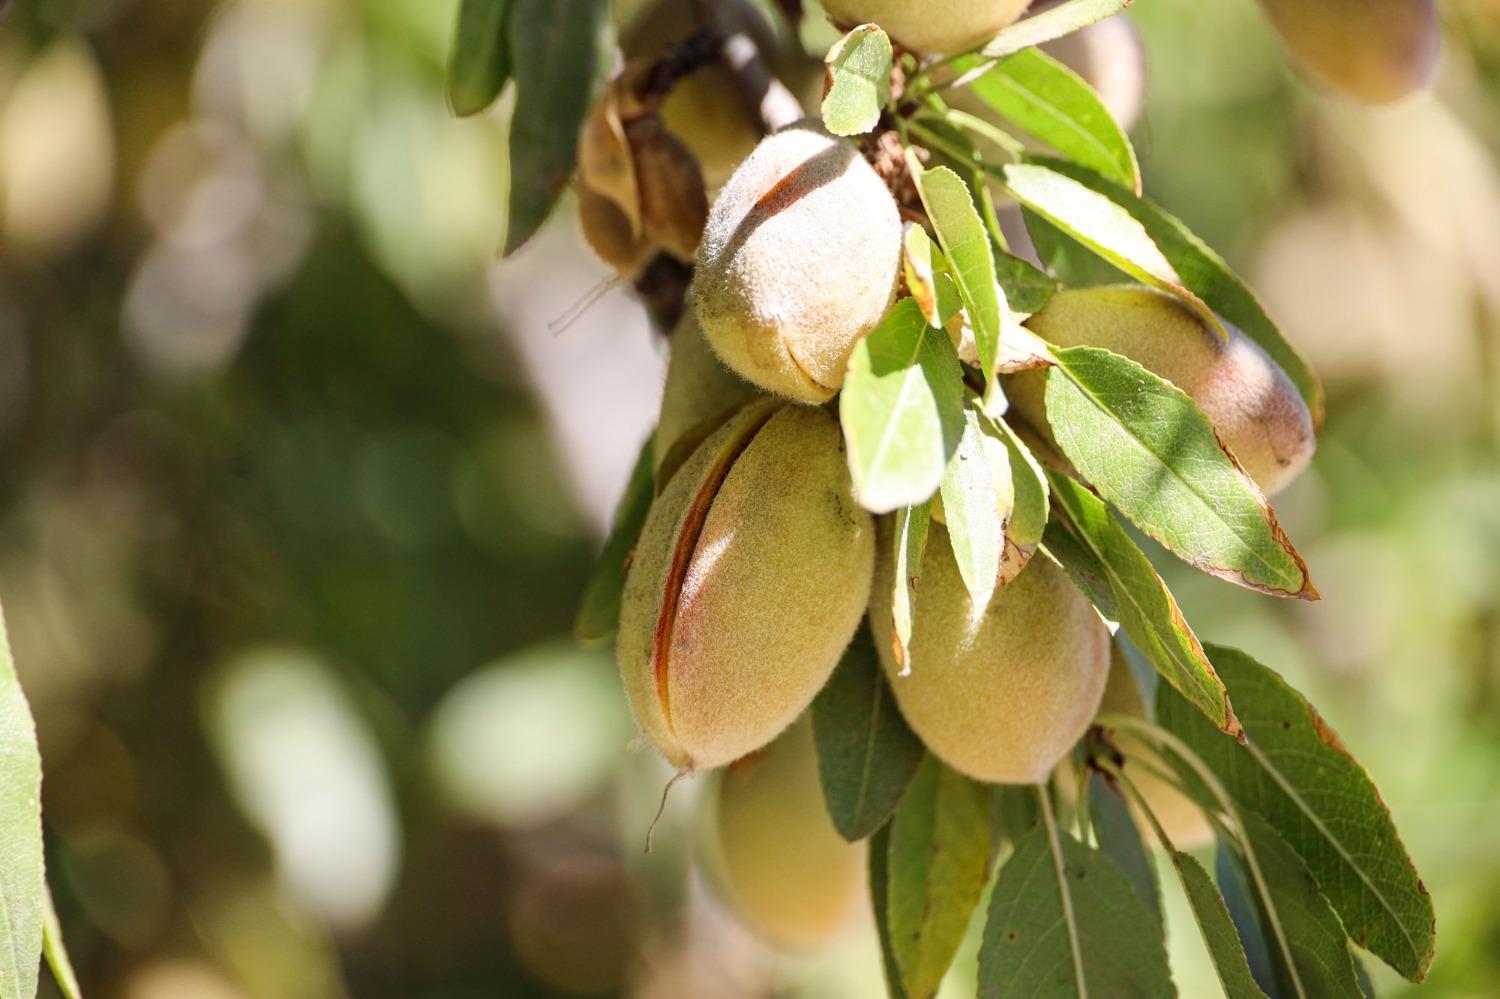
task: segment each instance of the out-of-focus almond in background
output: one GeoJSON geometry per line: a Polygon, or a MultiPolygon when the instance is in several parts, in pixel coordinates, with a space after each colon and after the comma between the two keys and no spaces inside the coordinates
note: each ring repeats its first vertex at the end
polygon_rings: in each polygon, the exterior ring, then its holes
{"type": "MultiPolygon", "coordinates": [[[[879,965],[866,915],[821,953],[775,953],[741,927],[691,860],[703,847],[701,780],[673,794],[649,857],[639,849],[667,772],[634,738],[609,653],[579,649],[566,637],[574,603],[660,397],[664,351],[628,291],[611,288],[561,333],[548,325],[611,278],[579,239],[570,204],[513,260],[494,258],[504,227],[508,98],[477,119],[452,119],[441,89],[456,0],[46,0],[39,34],[0,28],[0,594],[43,743],[49,870],[87,992],[136,999],[324,999],[638,994],[645,997],[880,994],[879,965]]],[[[1326,599],[1310,606],[1276,603],[1164,566],[1198,632],[1251,650],[1309,694],[1381,784],[1438,905],[1440,946],[1429,995],[1489,995],[1500,975],[1500,792],[1500,3],[1448,0],[1446,48],[1435,92],[1373,111],[1316,93],[1294,75],[1252,0],[1140,0],[1131,11],[1147,51],[1149,91],[1134,133],[1149,190],[1231,259],[1328,383],[1328,425],[1312,470],[1277,502],[1326,599]]],[[[1183,995],[1215,994],[1213,974],[1179,898],[1172,954],[1183,995]]],[[[944,988],[972,993],[973,940],[944,988]]],[[[1402,993],[1393,975],[1376,974],[1383,995],[1402,993]]],[[[805,39],[827,44],[813,12],[805,39]]]]}

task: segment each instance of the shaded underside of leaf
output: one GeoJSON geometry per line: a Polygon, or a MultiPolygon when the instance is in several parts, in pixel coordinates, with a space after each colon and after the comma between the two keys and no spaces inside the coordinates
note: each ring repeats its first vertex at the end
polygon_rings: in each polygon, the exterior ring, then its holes
{"type": "Polygon", "coordinates": [[[1252,975],[1245,951],[1225,903],[1209,874],[1194,857],[1175,850],[1170,857],[1182,883],[1200,932],[1206,944],[1227,999],[1266,999],[1266,995],[1256,983],[1252,975]]]}
{"type": "MultiPolygon", "coordinates": [[[[1241,729],[1227,690],[1179,608],[1176,601],[1148,559],[1103,503],[1079,483],[1049,470],[1055,505],[1065,515],[1075,550],[1062,564],[1079,563],[1069,573],[1090,583],[1099,577],[1106,581],[1113,610],[1121,628],[1162,677],[1208,719],[1215,728],[1234,735],[1241,729]]],[[[1067,555],[1069,548],[1058,530],[1048,527],[1048,546],[1067,555]]]]}
{"type": "Polygon", "coordinates": [[[645,521],[655,491],[651,442],[649,437],[641,451],[613,518],[611,530],[581,599],[573,624],[574,635],[580,642],[593,645],[609,641],[617,629],[628,561],[645,521]]]}
{"type": "Polygon", "coordinates": [[[1160,928],[1136,895],[1126,875],[1105,854],[1087,848],[1066,834],[1060,834],[1055,848],[1044,824],[1023,837],[1001,871],[990,905],[980,957],[979,995],[988,999],[1004,997],[1134,997],[1158,999],[1175,995],[1160,928]]]}
{"type": "Polygon", "coordinates": [[[821,781],[828,810],[840,835],[851,841],[865,838],[877,830],[895,809],[925,755],[924,747],[899,714],[880,666],[868,629],[862,626],[828,683],[814,701],[812,712],[821,781]]]}
{"type": "Polygon", "coordinates": [[[525,26],[525,30],[510,32],[510,61],[518,92],[509,141],[511,163],[506,238],[502,252],[507,256],[523,246],[543,225],[575,170],[579,129],[598,95],[608,63],[610,25],[608,0],[512,0],[511,24],[525,26]]]}
{"type": "Polygon", "coordinates": [[[1313,707],[1277,674],[1238,650],[1210,645],[1207,651],[1232,695],[1248,741],[1242,746],[1208,729],[1179,701],[1158,691],[1158,720],[1197,752],[1239,803],[1264,818],[1301,858],[1338,913],[1353,940],[1414,981],[1424,978],[1435,947],[1432,900],[1417,874],[1376,786],[1313,707]]]}
{"type": "Polygon", "coordinates": [[[888,909],[891,942],[904,987],[912,999],[930,999],[953,960],[988,877],[992,830],[991,799],[988,788],[960,774],[928,755],[891,822],[888,909]]]}

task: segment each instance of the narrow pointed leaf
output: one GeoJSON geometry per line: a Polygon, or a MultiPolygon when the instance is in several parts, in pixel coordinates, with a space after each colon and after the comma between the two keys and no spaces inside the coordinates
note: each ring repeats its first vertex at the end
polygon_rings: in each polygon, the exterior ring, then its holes
{"type": "Polygon", "coordinates": [[[908,297],[898,302],[880,324],[857,345],[851,357],[839,404],[855,495],[863,507],[878,514],[925,502],[938,491],[950,455],[956,450],[963,427],[963,391],[958,359],[947,334],[929,326],[918,303],[908,297]]]}
{"type": "Polygon", "coordinates": [[[612,638],[617,628],[628,560],[641,531],[654,494],[654,480],[651,442],[649,438],[642,449],[614,516],[611,530],[592,575],[586,587],[573,623],[574,636],[581,642],[592,645],[602,644],[612,638]]]}
{"type": "Polygon", "coordinates": [[[1155,866],[1143,842],[1141,832],[1134,820],[1124,797],[1100,772],[1090,773],[1088,788],[1091,820],[1101,848],[1128,878],[1137,896],[1159,926],[1163,924],[1159,883],[1155,866]]]}
{"type": "Polygon", "coordinates": [[[970,399],[965,408],[965,428],[958,447],[950,461],[941,485],[942,505],[950,542],[961,576],[977,616],[985,611],[997,586],[1005,543],[1005,529],[1015,502],[1008,451],[1001,440],[984,432],[982,421],[987,422],[970,399]]]}
{"type": "Polygon", "coordinates": [[[81,999],[81,990],[64,941],[61,927],[50,891],[44,897],[43,949],[46,960],[59,990],[66,999],[81,999]]]}
{"type": "Polygon", "coordinates": [[[873,23],[852,29],[831,48],[825,60],[832,83],[822,103],[822,117],[829,131],[838,135],[850,136],[869,132],[875,127],[890,97],[893,51],[891,42],[885,32],[873,23]]]}
{"type": "Polygon", "coordinates": [[[1048,485],[1044,469],[1029,449],[1016,435],[1013,429],[1002,420],[990,421],[989,427],[1007,448],[1012,481],[1013,511],[1007,531],[1007,542],[1024,547],[1034,547],[1042,541],[1050,510],[1048,485]]]}
{"type": "Polygon", "coordinates": [[[579,129],[600,90],[608,63],[610,25],[608,0],[512,0],[511,24],[525,25],[525,30],[510,32],[510,62],[518,91],[510,135],[510,186],[504,255],[514,253],[540,229],[568,184],[576,165],[579,129]]]}
{"type": "Polygon", "coordinates": [[[1215,875],[1218,887],[1245,954],[1251,975],[1256,985],[1272,999],[1281,999],[1265,931],[1252,888],[1242,862],[1221,838],[1217,846],[1215,858],[1215,875]]]}
{"type": "Polygon", "coordinates": [[[946,329],[948,322],[963,308],[957,286],[949,272],[946,258],[922,226],[908,222],[905,234],[903,250],[904,273],[910,293],[921,307],[929,325],[939,329],[946,329]]]}
{"type": "Polygon", "coordinates": [[[901,981],[890,933],[889,905],[891,825],[887,824],[880,827],[872,836],[868,851],[868,883],[887,990],[890,999],[908,999],[901,981]]]}
{"type": "Polygon", "coordinates": [[[1009,306],[1016,314],[1029,315],[1040,310],[1058,289],[1058,282],[1028,261],[1009,253],[999,252],[996,256],[996,275],[1009,306]]]}
{"type": "MultiPolygon", "coordinates": [[[[894,578],[888,582],[893,588],[893,635],[889,636],[902,676],[911,671],[910,653],[913,631],[913,610],[927,543],[931,519],[931,501],[911,507],[905,507],[895,512],[893,523],[895,552],[894,578]]],[[[887,640],[887,636],[877,636],[876,641],[887,640]]]]}
{"type": "Polygon", "coordinates": [[[1206,302],[1219,316],[1233,324],[1265,350],[1289,376],[1313,414],[1315,425],[1321,427],[1324,407],[1324,390],[1308,364],[1286,339],[1249,287],[1232,271],[1224,259],[1187,228],[1185,224],[1153,202],[1081,166],[1049,159],[1038,159],[1047,166],[1107,196],[1137,219],[1175,270],[1184,285],[1206,302]]]}
{"type": "Polygon", "coordinates": [[[1207,651],[1230,692],[1244,726],[1244,746],[1209,729],[1180,701],[1158,691],[1158,720],[1199,754],[1237,801],[1266,820],[1281,835],[1310,870],[1356,943],[1380,957],[1412,981],[1424,978],[1434,951],[1433,905],[1416,872],[1385,805],[1370,777],[1313,707],[1277,674],[1238,650],[1214,646],[1207,651]]]}
{"type": "MultiPolygon", "coordinates": [[[[1093,89],[1077,73],[1034,47],[1008,57],[968,86],[981,101],[1069,159],[1137,193],[1140,189],[1139,167],[1130,140],[1093,89]]],[[[980,61],[972,56],[955,67],[962,73],[980,61]]]]}
{"type": "Polygon", "coordinates": [[[0,617],[0,999],[32,999],[36,995],[43,944],[43,924],[46,893],[40,804],[41,764],[32,715],[15,672],[4,622],[0,617]]]}
{"type": "Polygon", "coordinates": [[[1061,450],[1096,491],[1151,537],[1196,569],[1272,595],[1317,598],[1305,564],[1290,543],[1262,494],[1221,444],[1207,418],[1185,393],[1133,361],[1099,348],[1077,347],[1054,350],[1057,367],[1048,373],[1046,392],[1048,421],[1061,450]]]}
{"type": "Polygon", "coordinates": [[[1197,312],[1212,327],[1222,332],[1222,323],[1204,301],[1186,287],[1177,272],[1139,221],[1108,197],[1059,172],[1033,162],[1007,164],[1003,169],[1007,189],[1027,208],[1049,222],[1126,274],[1178,297],[1197,312]]]}
{"type": "Polygon", "coordinates": [[[934,757],[928,755],[890,824],[890,863],[887,902],[891,942],[903,985],[911,999],[931,999],[953,959],[987,880],[992,841],[991,800],[988,788],[948,768],[934,757]]]}
{"type": "Polygon", "coordinates": [[[828,810],[839,833],[850,841],[864,839],[881,826],[895,809],[925,755],[924,747],[899,714],[880,666],[868,629],[861,628],[828,683],[815,699],[812,710],[821,781],[828,810]]]}
{"type": "Polygon", "coordinates": [[[1064,36],[1117,13],[1130,5],[1134,0],[1070,0],[1038,14],[1023,19],[1007,27],[982,48],[982,54],[987,57],[1002,57],[1064,36]]]}
{"type": "Polygon", "coordinates": [[[1204,939],[1227,999],[1266,999],[1266,995],[1256,983],[1252,975],[1246,955],[1225,902],[1208,873],[1196,859],[1180,851],[1173,851],[1171,859],[1182,883],[1199,930],[1204,939]]]}
{"type": "Polygon", "coordinates": [[[996,277],[995,255],[989,237],[968,187],[958,174],[945,166],[932,169],[914,171],[914,178],[921,198],[957,285],[974,332],[981,368],[987,379],[993,375],[997,361],[1005,306],[996,277]]]}
{"type": "Polygon", "coordinates": [[[1020,841],[1001,872],[991,900],[979,962],[979,996],[988,999],[1007,997],[1132,997],[1158,999],[1175,995],[1160,931],[1126,877],[1107,855],[1087,848],[1065,833],[1053,840],[1045,825],[1040,825],[1020,841]]]}
{"type": "Polygon", "coordinates": [[[1280,994],[1301,999],[1363,999],[1342,924],[1310,873],[1290,846],[1266,821],[1254,812],[1244,813],[1249,844],[1267,884],[1268,896],[1254,894],[1263,919],[1271,928],[1267,935],[1280,994]]]}
{"type": "MultiPolygon", "coordinates": [[[[1147,558],[1099,498],[1074,481],[1056,473],[1049,473],[1055,505],[1066,516],[1072,540],[1087,554],[1090,563],[1069,572],[1078,579],[1081,572],[1099,573],[1107,581],[1115,613],[1122,629],[1155,669],[1218,729],[1235,735],[1240,727],[1227,690],[1169,590],[1147,558]]],[[[1049,550],[1067,547],[1053,543],[1059,533],[1050,527],[1047,535],[1049,550]]]]}
{"type": "Polygon", "coordinates": [[[451,52],[447,79],[449,104],[456,115],[467,116],[481,112],[494,101],[510,74],[510,60],[507,33],[507,22],[512,0],[461,0],[451,52]]]}

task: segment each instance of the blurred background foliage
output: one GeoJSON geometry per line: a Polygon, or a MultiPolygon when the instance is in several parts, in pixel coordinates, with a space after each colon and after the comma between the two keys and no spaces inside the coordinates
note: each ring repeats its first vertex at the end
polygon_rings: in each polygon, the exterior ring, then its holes
{"type": "MultiPolygon", "coordinates": [[[[735,924],[688,863],[700,834],[696,786],[674,795],[650,856],[639,849],[667,773],[633,738],[609,652],[580,650],[564,636],[594,551],[660,397],[662,354],[637,304],[616,288],[561,334],[546,326],[609,276],[584,250],[565,211],[518,258],[500,263],[507,101],[480,119],[453,120],[442,102],[442,76],[456,0],[38,0],[17,5],[0,34],[0,593],[42,738],[49,865],[63,922],[88,994],[136,999],[549,996],[872,996],[881,986],[868,926],[855,927],[828,954],[776,957],[735,924]]],[[[1329,424],[1313,469],[1278,504],[1326,599],[1313,606],[1274,604],[1164,566],[1200,633],[1248,648],[1308,693],[1377,778],[1437,901],[1441,945],[1427,995],[1493,995],[1500,962],[1500,438],[1500,2],[1448,0],[1448,45],[1437,92],[1386,111],[1365,111],[1313,93],[1292,74],[1252,0],[1143,0],[1132,10],[1149,50],[1151,96],[1135,133],[1149,190],[1234,261],[1329,383],[1329,424]]],[[[1212,995],[1217,986],[1189,927],[1173,951],[1184,995],[1212,995]]]]}

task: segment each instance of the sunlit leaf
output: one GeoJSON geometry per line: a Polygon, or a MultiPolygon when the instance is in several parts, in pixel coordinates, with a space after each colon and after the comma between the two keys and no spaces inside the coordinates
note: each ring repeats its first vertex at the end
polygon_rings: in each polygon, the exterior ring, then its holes
{"type": "Polygon", "coordinates": [[[992,837],[991,798],[987,788],[952,770],[928,755],[890,824],[888,911],[891,943],[904,988],[913,999],[930,999],[952,961],[987,880],[992,837]]]}
{"type": "Polygon", "coordinates": [[[44,871],[41,813],[41,762],[31,713],[15,671],[4,621],[0,617],[0,999],[32,999],[36,995],[43,944],[44,909],[47,892],[44,871]]]}
{"type": "MultiPolygon", "coordinates": [[[[893,587],[893,618],[894,634],[890,636],[896,660],[903,674],[911,669],[910,653],[913,631],[913,610],[919,577],[925,554],[931,519],[931,500],[918,505],[897,510],[893,517],[894,575],[887,583],[893,587]]],[[[886,636],[877,636],[876,641],[886,640],[886,636]]],[[[886,585],[886,580],[876,585],[886,585]]]]}
{"type": "Polygon", "coordinates": [[[528,241],[546,220],[575,170],[580,127],[598,94],[608,65],[610,26],[608,0],[513,0],[512,24],[525,25],[525,31],[510,32],[510,62],[518,91],[510,132],[510,192],[504,253],[508,256],[528,241]]]}
{"type": "Polygon", "coordinates": [[[890,97],[893,50],[887,34],[875,24],[867,24],[852,29],[830,49],[825,60],[832,82],[822,103],[822,116],[827,129],[834,134],[848,136],[869,132],[875,127],[890,97]]]}
{"type": "Polygon", "coordinates": [[[861,627],[835,672],[813,703],[813,724],[823,790],[829,813],[841,835],[852,841],[870,836],[893,812],[924,757],[924,747],[899,714],[881,668],[868,629],[861,627]]]}
{"type": "Polygon", "coordinates": [[[948,335],[929,326],[918,303],[908,297],[898,302],[880,324],[857,345],[851,357],[839,404],[855,495],[863,507],[878,514],[925,502],[938,491],[949,457],[957,447],[963,426],[961,377],[957,357],[948,335]]]}
{"type": "MultiPolygon", "coordinates": [[[[969,85],[971,92],[983,102],[1064,156],[1138,193],[1141,179],[1135,153],[1127,136],[1095,92],[1078,74],[1038,49],[1026,49],[1007,58],[969,85]]],[[[980,62],[972,57],[955,66],[961,72],[980,62]]]]}
{"type": "Polygon", "coordinates": [[[493,102],[509,77],[511,65],[506,27],[513,0],[461,0],[451,52],[447,79],[449,103],[455,114],[466,116],[481,112],[493,102]]]}
{"type": "Polygon", "coordinates": [[[1198,570],[1274,595],[1317,598],[1305,565],[1290,543],[1260,491],[1225,450],[1207,418],[1184,392],[1130,360],[1099,348],[1077,347],[1054,350],[1057,367],[1047,374],[1046,399],[1048,419],[1060,449],[1099,493],[1146,533],[1198,570]]]}
{"type": "Polygon", "coordinates": [[[1158,691],[1158,720],[1200,755],[1236,800],[1268,821],[1304,862],[1356,942],[1414,981],[1424,978],[1434,951],[1433,906],[1374,783],[1315,709],[1277,674],[1238,650],[1214,646],[1207,651],[1232,696],[1244,728],[1244,745],[1213,731],[1179,700],[1158,691]]]}
{"type": "Polygon", "coordinates": [[[992,58],[1002,57],[1064,36],[1117,13],[1130,5],[1134,0],[1072,0],[1016,22],[1006,28],[982,48],[982,55],[992,58]]]}
{"type": "Polygon", "coordinates": [[[1056,226],[1113,266],[1136,279],[1174,295],[1198,313],[1211,327],[1222,332],[1222,322],[1204,302],[1187,287],[1141,223],[1110,198],[1053,169],[1033,162],[1007,164],[1003,169],[1007,188],[1025,207],[1056,226]]]}
{"type": "Polygon", "coordinates": [[[989,422],[978,410],[974,400],[967,401],[964,412],[965,426],[958,447],[949,462],[940,489],[945,523],[958,568],[976,615],[984,613],[997,586],[1005,543],[1005,529],[1014,505],[1014,491],[1008,450],[1002,440],[986,431],[981,424],[989,422]]]}
{"type": "Polygon", "coordinates": [[[929,325],[944,330],[950,321],[963,307],[957,286],[949,272],[946,258],[921,225],[907,223],[903,251],[903,266],[909,292],[921,307],[929,325]]]}
{"type": "Polygon", "coordinates": [[[1286,372],[1313,413],[1315,425],[1322,425],[1325,391],[1304,359],[1285,338],[1254,294],[1220,256],[1177,219],[1150,200],[1139,196],[1087,169],[1071,163],[1039,158],[1039,162],[1105,195],[1132,214],[1140,222],[1165,257],[1170,261],[1184,286],[1194,292],[1218,314],[1254,340],[1286,372]]]}
{"type": "Polygon", "coordinates": [[[996,278],[995,256],[989,236],[968,187],[958,174],[945,166],[923,171],[918,167],[913,172],[918,191],[958,287],[969,320],[973,327],[981,367],[987,378],[994,374],[997,362],[1005,305],[996,278]]]}
{"type": "Polygon", "coordinates": [[[573,633],[579,641],[589,644],[600,644],[612,638],[617,628],[628,561],[647,515],[654,494],[654,481],[651,443],[649,439],[642,449],[615,513],[610,533],[584,592],[573,623],[573,633]]]}
{"type": "Polygon", "coordinates": [[[1145,555],[1100,500],[1082,486],[1060,474],[1049,472],[1056,509],[1064,513],[1070,531],[1049,527],[1045,542],[1094,603],[1100,608],[1099,580],[1107,586],[1108,594],[1101,612],[1119,622],[1124,632],[1160,674],[1219,729],[1236,734],[1240,725],[1230,704],[1229,695],[1170,592],[1145,555]]]}
{"type": "Polygon", "coordinates": [[[991,900],[979,962],[979,994],[986,997],[1071,997],[1104,996],[1152,999],[1175,996],[1160,928],[1132,889],[1129,879],[1106,854],[1085,847],[1066,833],[1051,834],[1045,823],[1024,837],[1002,869],[991,900]]]}

